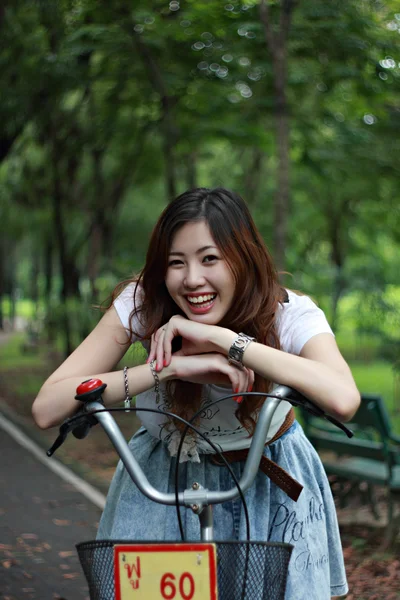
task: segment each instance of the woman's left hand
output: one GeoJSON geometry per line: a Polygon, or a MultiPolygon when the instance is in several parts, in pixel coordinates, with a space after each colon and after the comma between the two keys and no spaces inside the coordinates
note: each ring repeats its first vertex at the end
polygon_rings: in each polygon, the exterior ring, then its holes
{"type": "Polygon", "coordinates": [[[156,370],[161,371],[163,367],[170,365],[172,350],[172,340],[178,336],[182,336],[182,348],[178,354],[187,356],[197,354],[201,354],[219,351],[218,347],[210,341],[211,329],[215,326],[195,322],[178,315],[171,318],[164,326],[160,328],[152,335],[150,352],[147,363],[156,359],[156,370]]]}

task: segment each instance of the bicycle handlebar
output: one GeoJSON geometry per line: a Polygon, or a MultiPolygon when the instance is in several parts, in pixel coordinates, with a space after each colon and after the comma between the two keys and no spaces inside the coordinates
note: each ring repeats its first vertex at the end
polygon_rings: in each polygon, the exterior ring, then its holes
{"type": "MultiPolygon", "coordinates": [[[[129,474],[131,478],[143,494],[152,500],[161,504],[176,505],[176,493],[161,493],[151,485],[143,471],[133,455],[115,420],[102,402],[101,395],[106,386],[99,380],[88,380],[79,386],[75,398],[83,402],[82,410],[72,417],[64,421],[60,428],[58,437],[53,445],[46,453],[49,457],[60,447],[70,432],[79,439],[86,437],[92,426],[100,423],[109,437],[129,474]]],[[[294,406],[300,406],[315,416],[324,417],[344,431],[349,438],[354,434],[344,425],[328,415],[316,405],[297,391],[282,385],[276,388],[261,408],[241,479],[238,483],[244,493],[253,482],[258,470],[268,432],[274,413],[282,400],[288,401],[294,406]]],[[[194,504],[205,505],[220,503],[236,498],[239,494],[236,487],[224,492],[215,492],[200,487],[196,489],[187,490],[178,493],[178,504],[190,507],[194,504]]],[[[260,395],[260,393],[252,392],[245,395],[260,395]]]]}

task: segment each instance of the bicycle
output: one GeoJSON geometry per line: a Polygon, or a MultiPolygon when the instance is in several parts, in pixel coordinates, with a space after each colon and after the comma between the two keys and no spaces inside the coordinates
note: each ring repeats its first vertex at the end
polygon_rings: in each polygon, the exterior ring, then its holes
{"type": "MultiPolygon", "coordinates": [[[[91,600],[136,600],[140,599],[163,600],[284,600],[290,558],[293,546],[286,543],[251,541],[249,523],[244,493],[252,484],[257,474],[268,431],[275,411],[282,400],[288,401],[294,406],[299,406],[316,416],[325,418],[352,437],[352,432],[298,392],[286,386],[278,386],[272,394],[261,394],[268,398],[261,408],[242,476],[238,482],[226,460],[215,445],[196,429],[193,423],[198,413],[188,422],[175,415],[169,415],[185,423],[176,462],[176,482],[178,481],[179,459],[185,435],[190,428],[207,440],[231,472],[235,487],[227,491],[214,492],[206,489],[198,482],[193,482],[192,488],[179,492],[176,485],[175,493],[161,493],[152,486],[132,454],[111,412],[137,410],[133,408],[105,408],[101,396],[107,385],[96,379],[84,381],[77,389],[76,399],[82,402],[82,410],[61,425],[58,437],[46,454],[50,457],[63,442],[71,431],[78,440],[86,437],[92,426],[100,423],[113,444],[132,480],[147,497],[156,502],[176,506],[182,541],[184,537],[179,508],[184,505],[199,516],[200,542],[166,542],[114,540],[99,540],[79,543],[76,547],[82,567],[88,583],[91,600]],[[213,537],[212,505],[234,499],[241,496],[247,523],[247,540],[216,542],[213,537]]],[[[215,402],[231,398],[231,393],[215,402]]],[[[243,395],[261,395],[255,391],[243,395]]]]}

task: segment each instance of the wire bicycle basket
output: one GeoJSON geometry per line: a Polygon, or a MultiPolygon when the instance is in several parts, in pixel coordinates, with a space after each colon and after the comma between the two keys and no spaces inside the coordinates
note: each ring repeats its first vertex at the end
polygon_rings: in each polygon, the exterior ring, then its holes
{"type": "MultiPolygon", "coordinates": [[[[218,588],[218,600],[284,600],[289,562],[293,546],[285,543],[234,541],[214,542],[216,548],[217,576],[218,588]]],[[[90,600],[112,600],[116,599],[114,579],[114,545],[119,544],[130,544],[125,540],[120,541],[110,540],[100,540],[80,543],[76,546],[79,558],[89,586],[90,600]]],[[[144,544],[154,542],[140,542],[144,544]]],[[[180,598],[177,593],[176,600],[180,598]]],[[[167,544],[172,542],[163,542],[167,544]]]]}

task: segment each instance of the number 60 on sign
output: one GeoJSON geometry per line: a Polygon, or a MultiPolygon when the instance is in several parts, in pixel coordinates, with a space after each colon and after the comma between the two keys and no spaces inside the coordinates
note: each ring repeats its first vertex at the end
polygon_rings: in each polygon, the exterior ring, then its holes
{"type": "Polygon", "coordinates": [[[116,600],[182,600],[217,600],[216,551],[214,544],[180,544],[123,544],[114,546],[114,568],[115,596],[116,600]]]}

